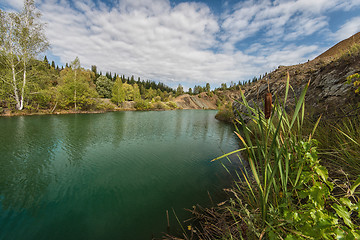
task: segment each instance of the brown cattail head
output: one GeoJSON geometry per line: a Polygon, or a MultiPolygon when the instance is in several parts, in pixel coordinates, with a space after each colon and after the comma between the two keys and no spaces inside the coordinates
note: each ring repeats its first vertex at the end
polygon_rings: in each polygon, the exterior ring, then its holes
{"type": "Polygon", "coordinates": [[[265,99],[265,118],[268,119],[269,119],[271,115],[272,105],[272,96],[270,92],[268,92],[267,94],[266,92],[265,99]]]}

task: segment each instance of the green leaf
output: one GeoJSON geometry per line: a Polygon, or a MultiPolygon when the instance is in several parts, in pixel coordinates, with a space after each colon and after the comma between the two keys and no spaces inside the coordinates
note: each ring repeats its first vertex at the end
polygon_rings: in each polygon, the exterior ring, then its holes
{"type": "Polygon", "coordinates": [[[355,209],[359,208],[349,200],[351,199],[345,198],[340,198],[340,202],[346,206],[352,211],[355,209]]]}
{"type": "Polygon", "coordinates": [[[353,225],[350,217],[350,213],[349,212],[345,206],[337,205],[339,204],[334,204],[332,207],[336,212],[338,215],[338,216],[342,218],[345,224],[351,228],[353,228],[353,225]]]}
{"type": "Polygon", "coordinates": [[[345,231],[340,228],[336,228],[336,230],[334,231],[336,239],[343,240],[341,239],[346,239],[347,235],[345,231]]]}
{"type": "Polygon", "coordinates": [[[291,234],[290,234],[286,236],[285,240],[297,240],[298,238],[291,234]]]}
{"type": "Polygon", "coordinates": [[[360,231],[358,230],[359,231],[351,230],[352,236],[353,234],[354,239],[360,239],[360,231]]]}
{"type": "Polygon", "coordinates": [[[315,170],[316,172],[321,178],[324,182],[327,182],[328,174],[328,173],[327,169],[323,166],[319,165],[321,166],[315,166],[315,170]]]}
{"type": "Polygon", "coordinates": [[[293,114],[293,117],[290,125],[290,129],[291,129],[296,119],[297,119],[300,108],[301,108],[305,98],[305,95],[309,86],[310,82],[305,86],[305,87],[302,92],[297,103],[295,110],[293,114]]]}
{"type": "Polygon", "coordinates": [[[318,183],[314,183],[316,184],[309,189],[309,198],[313,203],[316,209],[317,208],[318,208],[322,209],[324,205],[325,202],[324,197],[326,197],[327,191],[327,187],[323,185],[323,186],[318,183]]]}
{"type": "Polygon", "coordinates": [[[353,195],[356,189],[360,184],[360,175],[351,187],[350,190],[350,191],[352,195],[353,195]]]}

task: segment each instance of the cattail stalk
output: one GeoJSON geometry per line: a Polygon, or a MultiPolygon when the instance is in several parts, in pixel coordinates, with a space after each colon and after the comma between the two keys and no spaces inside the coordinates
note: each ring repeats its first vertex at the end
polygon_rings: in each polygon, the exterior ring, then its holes
{"type": "Polygon", "coordinates": [[[267,94],[266,92],[265,99],[265,118],[268,119],[270,118],[272,109],[272,96],[270,92],[268,92],[267,94]]]}

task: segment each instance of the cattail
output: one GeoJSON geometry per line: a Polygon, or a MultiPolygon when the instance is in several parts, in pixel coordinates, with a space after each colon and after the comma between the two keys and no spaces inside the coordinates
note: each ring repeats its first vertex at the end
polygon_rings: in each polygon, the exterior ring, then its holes
{"type": "Polygon", "coordinates": [[[267,94],[266,92],[265,99],[265,118],[268,119],[270,118],[272,109],[272,96],[270,92],[268,92],[267,94]]]}

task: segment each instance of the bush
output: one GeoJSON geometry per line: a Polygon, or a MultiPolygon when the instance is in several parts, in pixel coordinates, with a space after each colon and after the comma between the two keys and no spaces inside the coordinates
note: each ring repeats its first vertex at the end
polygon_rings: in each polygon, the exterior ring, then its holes
{"type": "Polygon", "coordinates": [[[218,113],[216,114],[215,118],[221,121],[229,122],[233,122],[234,118],[234,114],[231,101],[224,106],[220,108],[219,109],[218,113]]]}
{"type": "Polygon", "coordinates": [[[178,108],[176,103],[171,101],[169,102],[167,102],[167,106],[171,109],[177,109],[178,108]]]}
{"type": "Polygon", "coordinates": [[[157,110],[163,110],[167,109],[167,105],[163,104],[165,103],[160,102],[156,102],[153,104],[153,108],[157,110]]]}
{"type": "Polygon", "coordinates": [[[97,111],[98,110],[102,110],[111,111],[115,109],[115,106],[109,103],[98,102],[95,107],[97,111]]]}
{"type": "Polygon", "coordinates": [[[136,110],[140,110],[144,111],[145,110],[149,110],[151,109],[151,105],[150,103],[146,101],[141,99],[142,100],[139,100],[135,102],[135,106],[134,106],[136,110]]]}
{"type": "Polygon", "coordinates": [[[157,97],[153,98],[153,101],[156,102],[161,102],[161,97],[159,96],[155,96],[157,97]]]}

